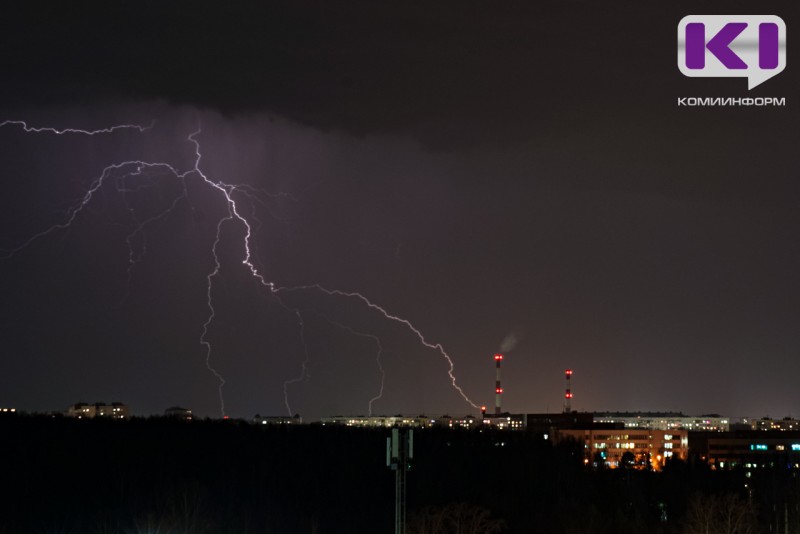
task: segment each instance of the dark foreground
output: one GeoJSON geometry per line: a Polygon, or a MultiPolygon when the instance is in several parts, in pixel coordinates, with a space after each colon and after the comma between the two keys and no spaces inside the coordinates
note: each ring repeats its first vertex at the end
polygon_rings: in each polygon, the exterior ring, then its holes
{"type": "MultiPolygon", "coordinates": [[[[161,419],[118,421],[17,416],[0,418],[0,533],[150,533],[154,534],[243,533],[393,533],[394,507],[394,476],[385,465],[385,440],[388,432],[316,426],[269,427],[231,421],[180,421],[161,419]]],[[[540,434],[423,430],[415,432],[415,462],[408,478],[409,534],[546,533],[637,533],[799,532],[797,472],[782,470],[712,472],[700,462],[673,463],[662,473],[626,470],[594,471],[585,469],[578,446],[552,447],[540,434]]]]}

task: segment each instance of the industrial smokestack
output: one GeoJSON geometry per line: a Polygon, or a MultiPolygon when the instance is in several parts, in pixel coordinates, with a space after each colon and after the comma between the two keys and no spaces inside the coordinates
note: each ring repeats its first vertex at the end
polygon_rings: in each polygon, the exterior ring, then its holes
{"type": "Polygon", "coordinates": [[[502,413],[501,406],[501,396],[503,392],[501,385],[501,363],[503,359],[503,355],[498,353],[494,355],[494,357],[496,364],[496,390],[495,413],[496,415],[500,415],[502,413]]]}
{"type": "Polygon", "coordinates": [[[571,413],[571,400],[573,396],[571,392],[571,382],[572,370],[568,368],[565,372],[566,385],[564,405],[564,413],[571,413]]]}

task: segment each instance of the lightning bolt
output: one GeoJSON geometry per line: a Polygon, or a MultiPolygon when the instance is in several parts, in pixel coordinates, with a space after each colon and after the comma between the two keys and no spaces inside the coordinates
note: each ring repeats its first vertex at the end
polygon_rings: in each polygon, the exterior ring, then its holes
{"type": "Polygon", "coordinates": [[[328,289],[318,284],[311,284],[311,285],[288,287],[279,287],[272,289],[275,293],[299,291],[304,290],[313,290],[321,292],[329,296],[334,296],[345,297],[359,300],[369,308],[376,311],[387,319],[402,324],[415,335],[423,346],[438,352],[443,356],[449,365],[448,374],[452,385],[465,401],[473,407],[477,409],[479,408],[464,392],[462,388],[458,385],[456,377],[454,373],[455,365],[453,360],[440,343],[432,343],[426,340],[426,339],[419,329],[414,326],[410,321],[401,317],[393,315],[384,308],[379,305],[374,303],[361,293],[357,292],[349,292],[336,289],[328,289]]]}
{"type": "Polygon", "coordinates": [[[308,375],[308,365],[310,357],[305,337],[305,323],[299,310],[294,310],[297,317],[300,329],[300,337],[304,354],[304,359],[301,363],[301,372],[299,376],[286,380],[283,385],[284,396],[284,400],[288,415],[291,417],[293,414],[290,406],[288,389],[290,385],[304,381],[308,375]]]}
{"type": "Polygon", "coordinates": [[[33,127],[28,125],[26,121],[16,120],[7,120],[0,123],[0,128],[9,125],[21,126],[26,133],[52,133],[57,135],[72,134],[80,134],[92,136],[100,134],[107,134],[122,130],[130,129],[137,130],[142,133],[153,128],[156,121],[152,121],[150,125],[146,126],[131,124],[118,125],[107,128],[92,130],[88,130],[71,128],[59,129],[51,127],[33,127]]]}
{"type": "MultiPolygon", "coordinates": [[[[377,347],[376,363],[381,377],[379,390],[377,394],[368,401],[368,413],[371,417],[373,413],[373,404],[382,398],[384,391],[385,380],[386,374],[381,359],[383,352],[383,347],[381,341],[376,335],[360,332],[348,326],[333,320],[316,310],[316,314],[332,325],[348,332],[353,335],[370,339],[374,341],[377,347]]],[[[285,381],[283,386],[284,394],[284,399],[289,417],[293,415],[290,407],[288,389],[290,385],[302,382],[308,377],[308,365],[310,357],[304,334],[305,328],[305,324],[300,311],[295,309],[294,311],[298,318],[301,331],[301,341],[304,353],[304,359],[301,363],[301,373],[296,377],[285,381]]]]}
{"type": "MultiPolygon", "coordinates": [[[[240,214],[231,193],[237,187],[220,182],[213,182],[201,171],[199,166],[202,156],[200,150],[200,145],[196,138],[200,131],[191,134],[188,138],[195,146],[197,159],[195,165],[195,170],[210,186],[219,190],[224,194],[228,204],[229,215],[220,221],[217,227],[217,238],[215,242],[213,252],[216,263],[215,269],[209,276],[208,304],[211,312],[203,330],[201,341],[207,348],[207,365],[220,381],[220,398],[223,403],[223,415],[224,413],[224,403],[222,399],[222,388],[225,380],[209,365],[211,346],[205,338],[208,328],[214,316],[214,310],[210,295],[212,279],[219,271],[219,260],[216,253],[216,247],[220,238],[220,230],[223,223],[234,218],[241,222],[246,231],[243,244],[245,253],[242,263],[250,270],[252,276],[257,280],[274,295],[284,292],[312,289],[320,291],[330,296],[341,296],[359,299],[371,309],[375,310],[382,314],[385,318],[402,324],[412,331],[423,345],[438,352],[445,358],[449,365],[448,374],[452,385],[466,402],[476,409],[480,408],[464,392],[458,384],[454,373],[455,365],[451,357],[439,343],[434,344],[427,341],[421,332],[408,320],[391,314],[384,308],[374,303],[362,294],[357,292],[348,292],[335,289],[328,289],[318,284],[290,287],[277,287],[275,283],[267,280],[261,275],[252,261],[252,255],[250,245],[252,234],[252,228],[248,221],[240,214]]],[[[305,373],[307,361],[303,365],[303,373],[305,373]]],[[[300,380],[306,375],[302,374],[300,380]]]]}
{"type": "MultiPolygon", "coordinates": [[[[198,137],[201,131],[200,127],[185,138],[194,146],[194,165],[188,170],[181,172],[170,164],[131,160],[109,165],[92,181],[83,196],[68,209],[64,220],[33,235],[17,247],[5,251],[1,259],[9,259],[38,240],[54,232],[70,228],[74,222],[109,178],[117,177],[117,192],[122,194],[126,207],[134,221],[134,227],[126,238],[128,249],[128,285],[135,265],[146,252],[145,227],[168,216],[181,201],[188,199],[185,179],[194,176],[199,177],[208,187],[220,192],[226,204],[228,214],[217,221],[215,238],[211,248],[212,266],[206,277],[206,299],[208,314],[202,326],[199,344],[205,348],[205,366],[217,379],[221,415],[226,416],[223,389],[226,381],[212,364],[212,345],[208,338],[216,315],[213,296],[214,280],[219,277],[222,265],[218,252],[224,226],[230,223],[240,225],[244,231],[241,262],[272,299],[297,315],[305,358],[301,364],[301,376],[285,381],[284,390],[286,407],[291,416],[287,387],[306,378],[309,355],[305,339],[305,323],[299,310],[288,307],[279,296],[284,293],[312,290],[329,296],[356,299],[388,320],[402,324],[413,333],[422,345],[439,353],[449,364],[448,374],[452,385],[466,402],[477,409],[477,405],[467,396],[457,382],[454,372],[455,366],[453,360],[440,343],[430,343],[409,320],[392,314],[360,293],[326,288],[318,284],[289,287],[280,287],[265,278],[256,266],[253,259],[253,224],[243,215],[235,197],[235,193],[247,199],[251,205],[251,216],[257,223],[256,229],[262,224],[255,216],[254,202],[263,205],[272,214],[265,199],[285,198],[297,200],[287,193],[272,194],[245,184],[233,184],[212,180],[201,170],[202,154],[198,137]],[[181,181],[183,190],[166,209],[141,221],[124,198],[126,193],[140,190],[145,185],[129,188],[126,180],[157,171],[168,174],[181,181]],[[138,254],[134,249],[134,240],[141,235],[142,242],[138,254]]],[[[0,123],[0,128],[7,126],[19,126],[27,133],[97,135],[115,133],[121,130],[134,130],[143,133],[153,128],[155,121],[148,126],[125,124],[94,130],[72,128],[32,127],[24,121],[8,120],[0,123]]],[[[373,403],[382,398],[385,374],[380,358],[383,350],[380,340],[375,336],[358,332],[346,326],[330,321],[356,335],[372,338],[378,346],[377,362],[381,373],[381,387],[378,395],[369,400],[369,409],[371,414],[373,403]]]]}
{"type": "Polygon", "coordinates": [[[379,390],[377,394],[368,401],[368,415],[372,417],[373,411],[373,404],[382,398],[384,390],[386,374],[382,362],[383,347],[380,338],[375,335],[357,331],[348,326],[333,320],[322,314],[317,313],[329,323],[348,332],[353,335],[370,339],[374,341],[377,347],[377,354],[375,360],[381,377],[379,390]]]}
{"type": "MultiPolygon", "coordinates": [[[[213,182],[199,168],[201,159],[200,146],[195,137],[201,133],[199,129],[188,136],[188,140],[194,144],[196,157],[193,169],[181,173],[169,163],[152,163],[139,160],[132,160],[112,164],[104,168],[100,176],[93,180],[81,199],[68,209],[65,220],[55,224],[33,235],[19,246],[6,251],[2,259],[9,259],[38,240],[58,230],[65,230],[71,227],[79,215],[89,204],[95,195],[115,172],[130,169],[119,178],[117,190],[123,194],[140,189],[142,186],[132,189],[125,187],[125,178],[142,176],[144,170],[165,170],[183,183],[183,193],[175,198],[169,208],[156,215],[138,223],[126,238],[129,254],[128,279],[129,284],[133,268],[146,249],[144,247],[137,258],[133,249],[133,240],[148,225],[167,216],[188,193],[186,188],[185,179],[192,174],[198,175],[209,185],[223,193],[228,204],[228,216],[223,218],[218,222],[216,235],[212,250],[214,266],[207,276],[207,301],[209,313],[202,327],[200,343],[206,350],[205,365],[218,381],[218,392],[221,414],[225,416],[225,408],[223,390],[225,379],[211,364],[212,347],[207,337],[212,322],[216,315],[212,298],[213,279],[219,275],[221,264],[216,250],[221,238],[220,232],[224,223],[236,217],[247,227],[246,247],[248,252],[245,261],[251,269],[252,274],[263,280],[249,260],[250,256],[249,249],[250,227],[246,220],[238,214],[231,192],[234,188],[225,184],[213,182]]],[[[148,126],[127,124],[94,130],[72,128],[60,129],[49,127],[31,127],[24,121],[9,121],[0,122],[0,127],[12,125],[21,127],[26,133],[77,134],[87,135],[110,134],[120,130],[133,129],[142,133],[152,128],[155,122],[148,126]]],[[[135,214],[129,205],[128,210],[135,219],[135,214]]]]}
{"type": "MultiPolygon", "coordinates": [[[[136,225],[125,239],[128,250],[128,267],[126,271],[125,291],[118,305],[122,305],[129,295],[134,269],[146,254],[147,250],[147,236],[144,230],[147,226],[164,218],[173,212],[180,202],[188,199],[188,190],[184,178],[178,176],[182,186],[181,194],[175,197],[170,205],[162,211],[144,220],[139,220],[133,207],[128,204],[126,193],[137,192],[147,187],[142,185],[133,188],[129,188],[123,178],[118,182],[117,191],[122,194],[123,203],[133,219],[136,225]],[[134,240],[140,235],[141,243],[137,254],[135,249],[134,240]]],[[[140,176],[142,171],[137,171],[126,176],[140,176]]]]}
{"type": "Polygon", "coordinates": [[[171,165],[164,163],[151,163],[135,160],[118,163],[112,164],[104,168],[100,175],[92,181],[84,196],[68,209],[66,218],[63,222],[57,223],[33,235],[20,245],[14,248],[5,250],[2,259],[8,259],[29,246],[36,241],[58,230],[64,230],[70,228],[78,216],[88,205],[96,193],[104,184],[107,179],[112,176],[115,171],[123,170],[129,167],[134,167],[134,171],[128,175],[140,174],[143,168],[151,169],[164,168],[181,179],[186,175],[178,173],[171,165]]]}

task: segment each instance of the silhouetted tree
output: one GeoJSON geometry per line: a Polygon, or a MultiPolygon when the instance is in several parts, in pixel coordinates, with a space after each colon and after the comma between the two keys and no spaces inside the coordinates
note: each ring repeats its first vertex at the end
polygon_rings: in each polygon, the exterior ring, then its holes
{"type": "Polygon", "coordinates": [[[440,507],[428,507],[413,516],[407,528],[408,534],[495,534],[503,531],[506,522],[491,517],[491,512],[486,508],[461,503],[440,507]]]}
{"type": "Polygon", "coordinates": [[[632,467],[635,461],[635,456],[631,451],[627,451],[623,453],[620,459],[620,467],[627,468],[632,467]]]}
{"type": "Polygon", "coordinates": [[[691,499],[684,522],[683,534],[753,534],[758,531],[757,516],[755,506],[750,499],[746,499],[735,494],[709,495],[697,494],[691,499]]]}

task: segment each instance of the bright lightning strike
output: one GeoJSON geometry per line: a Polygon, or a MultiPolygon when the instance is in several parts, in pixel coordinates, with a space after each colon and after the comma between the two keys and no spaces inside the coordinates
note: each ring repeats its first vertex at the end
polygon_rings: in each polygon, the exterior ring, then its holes
{"type": "MultiPolygon", "coordinates": [[[[195,144],[197,159],[195,165],[195,170],[208,184],[220,190],[225,194],[229,207],[229,217],[220,221],[217,230],[217,243],[219,239],[219,230],[223,222],[232,218],[238,219],[244,226],[247,231],[243,242],[245,253],[242,263],[248,267],[253,277],[274,294],[284,291],[292,291],[306,289],[316,289],[330,296],[341,296],[358,298],[370,308],[379,312],[387,319],[401,323],[410,329],[424,346],[437,351],[445,358],[449,366],[448,372],[452,385],[467,403],[476,409],[480,408],[464,392],[458,384],[454,372],[455,365],[452,359],[440,343],[433,344],[427,341],[421,332],[408,320],[391,314],[384,308],[372,302],[361,293],[327,289],[318,284],[293,287],[276,287],[275,283],[267,280],[259,273],[252,261],[250,243],[252,232],[251,226],[245,218],[241,216],[231,195],[231,191],[236,189],[236,186],[214,182],[208,179],[199,168],[201,157],[199,142],[195,138],[198,132],[189,136],[189,140],[195,144]]],[[[216,250],[214,254],[216,259],[216,250]]]]}
{"type": "MultiPolygon", "coordinates": [[[[287,194],[270,194],[245,184],[230,184],[210,179],[201,169],[202,155],[198,129],[186,138],[194,147],[195,157],[193,168],[183,172],[166,163],[154,163],[136,160],[110,164],[90,184],[83,196],[67,212],[65,219],[33,235],[17,247],[5,251],[3,259],[9,259],[38,240],[56,231],[70,228],[77,218],[109,178],[118,180],[117,191],[124,196],[123,200],[136,225],[126,238],[128,249],[128,286],[134,268],[145,252],[144,230],[148,225],[168,216],[181,201],[189,199],[185,179],[194,176],[199,177],[206,185],[223,195],[228,213],[217,222],[215,238],[211,250],[214,265],[207,275],[206,300],[209,314],[202,326],[199,342],[205,349],[205,366],[218,380],[218,392],[221,414],[226,415],[223,391],[225,379],[212,365],[212,346],[208,336],[216,315],[213,297],[214,280],[219,276],[222,265],[218,252],[222,237],[222,227],[228,223],[240,224],[244,230],[241,264],[246,266],[250,274],[284,308],[297,314],[305,358],[301,365],[301,376],[284,382],[285,405],[291,416],[287,386],[306,379],[309,356],[304,336],[305,324],[299,311],[287,307],[279,297],[280,293],[307,290],[314,290],[330,296],[357,299],[388,320],[401,323],[413,333],[422,345],[440,353],[449,365],[448,374],[452,385],[467,403],[477,409],[477,405],[466,395],[455,379],[453,360],[440,343],[430,343],[409,320],[391,314],[384,308],[374,303],[361,293],[326,288],[318,284],[290,287],[281,287],[265,278],[254,264],[252,251],[253,225],[242,213],[234,197],[235,192],[248,199],[254,212],[253,203],[267,204],[258,196],[294,198],[287,194]],[[132,191],[126,184],[126,179],[140,177],[146,172],[159,171],[175,177],[183,184],[183,190],[166,209],[143,220],[139,220],[124,198],[126,193],[132,191]],[[142,236],[142,242],[137,255],[133,243],[138,236],[142,236]]],[[[19,126],[27,133],[64,135],[69,134],[89,135],[112,134],[122,130],[134,130],[143,133],[153,128],[155,122],[148,126],[125,124],[94,130],[71,128],[33,127],[22,121],[8,120],[0,123],[0,128],[7,126],[19,126]]],[[[381,386],[378,395],[369,400],[369,409],[371,415],[373,403],[382,398],[385,374],[380,358],[383,350],[380,340],[375,336],[358,332],[338,323],[332,323],[356,335],[372,338],[378,346],[377,363],[381,373],[381,386]]],[[[259,227],[260,223],[253,213],[252,217],[259,227]]]]}
{"type": "MultiPolygon", "coordinates": [[[[187,194],[185,179],[193,173],[198,175],[209,185],[222,192],[227,200],[229,215],[218,222],[216,236],[212,249],[214,268],[207,276],[207,299],[209,314],[202,328],[200,343],[206,350],[205,365],[218,381],[218,392],[221,414],[225,416],[225,408],[223,390],[225,379],[211,364],[212,347],[207,338],[209,328],[216,314],[212,299],[212,289],[213,279],[218,275],[221,265],[217,252],[217,247],[220,241],[220,233],[223,223],[236,217],[247,226],[249,243],[250,228],[246,220],[238,215],[230,192],[234,187],[213,182],[206,177],[199,168],[201,156],[199,144],[194,137],[200,133],[199,129],[188,136],[188,140],[194,144],[196,156],[194,167],[186,172],[180,172],[171,165],[164,163],[151,163],[138,160],[125,161],[107,166],[97,179],[93,180],[83,197],[68,210],[66,219],[35,234],[20,245],[5,252],[3,259],[8,259],[29,246],[34,242],[58,230],[65,230],[72,226],[78,216],[89,204],[94,196],[103,186],[107,179],[119,171],[132,170],[124,173],[121,179],[142,176],[144,170],[165,170],[183,183],[183,193],[177,197],[169,208],[161,213],[140,222],[126,238],[129,252],[128,283],[137,258],[133,250],[132,240],[138,234],[142,232],[145,226],[168,215],[187,194]]],[[[75,134],[89,135],[110,134],[120,130],[133,129],[144,132],[153,127],[125,124],[97,130],[88,130],[71,128],[59,129],[48,127],[30,127],[23,121],[4,121],[0,127],[10,125],[21,126],[26,133],[75,134]]],[[[249,262],[249,246],[247,260],[253,274],[260,277],[249,262]]],[[[128,190],[123,186],[116,189],[124,195],[128,190]]],[[[128,211],[135,216],[129,206],[128,211]]]]}

